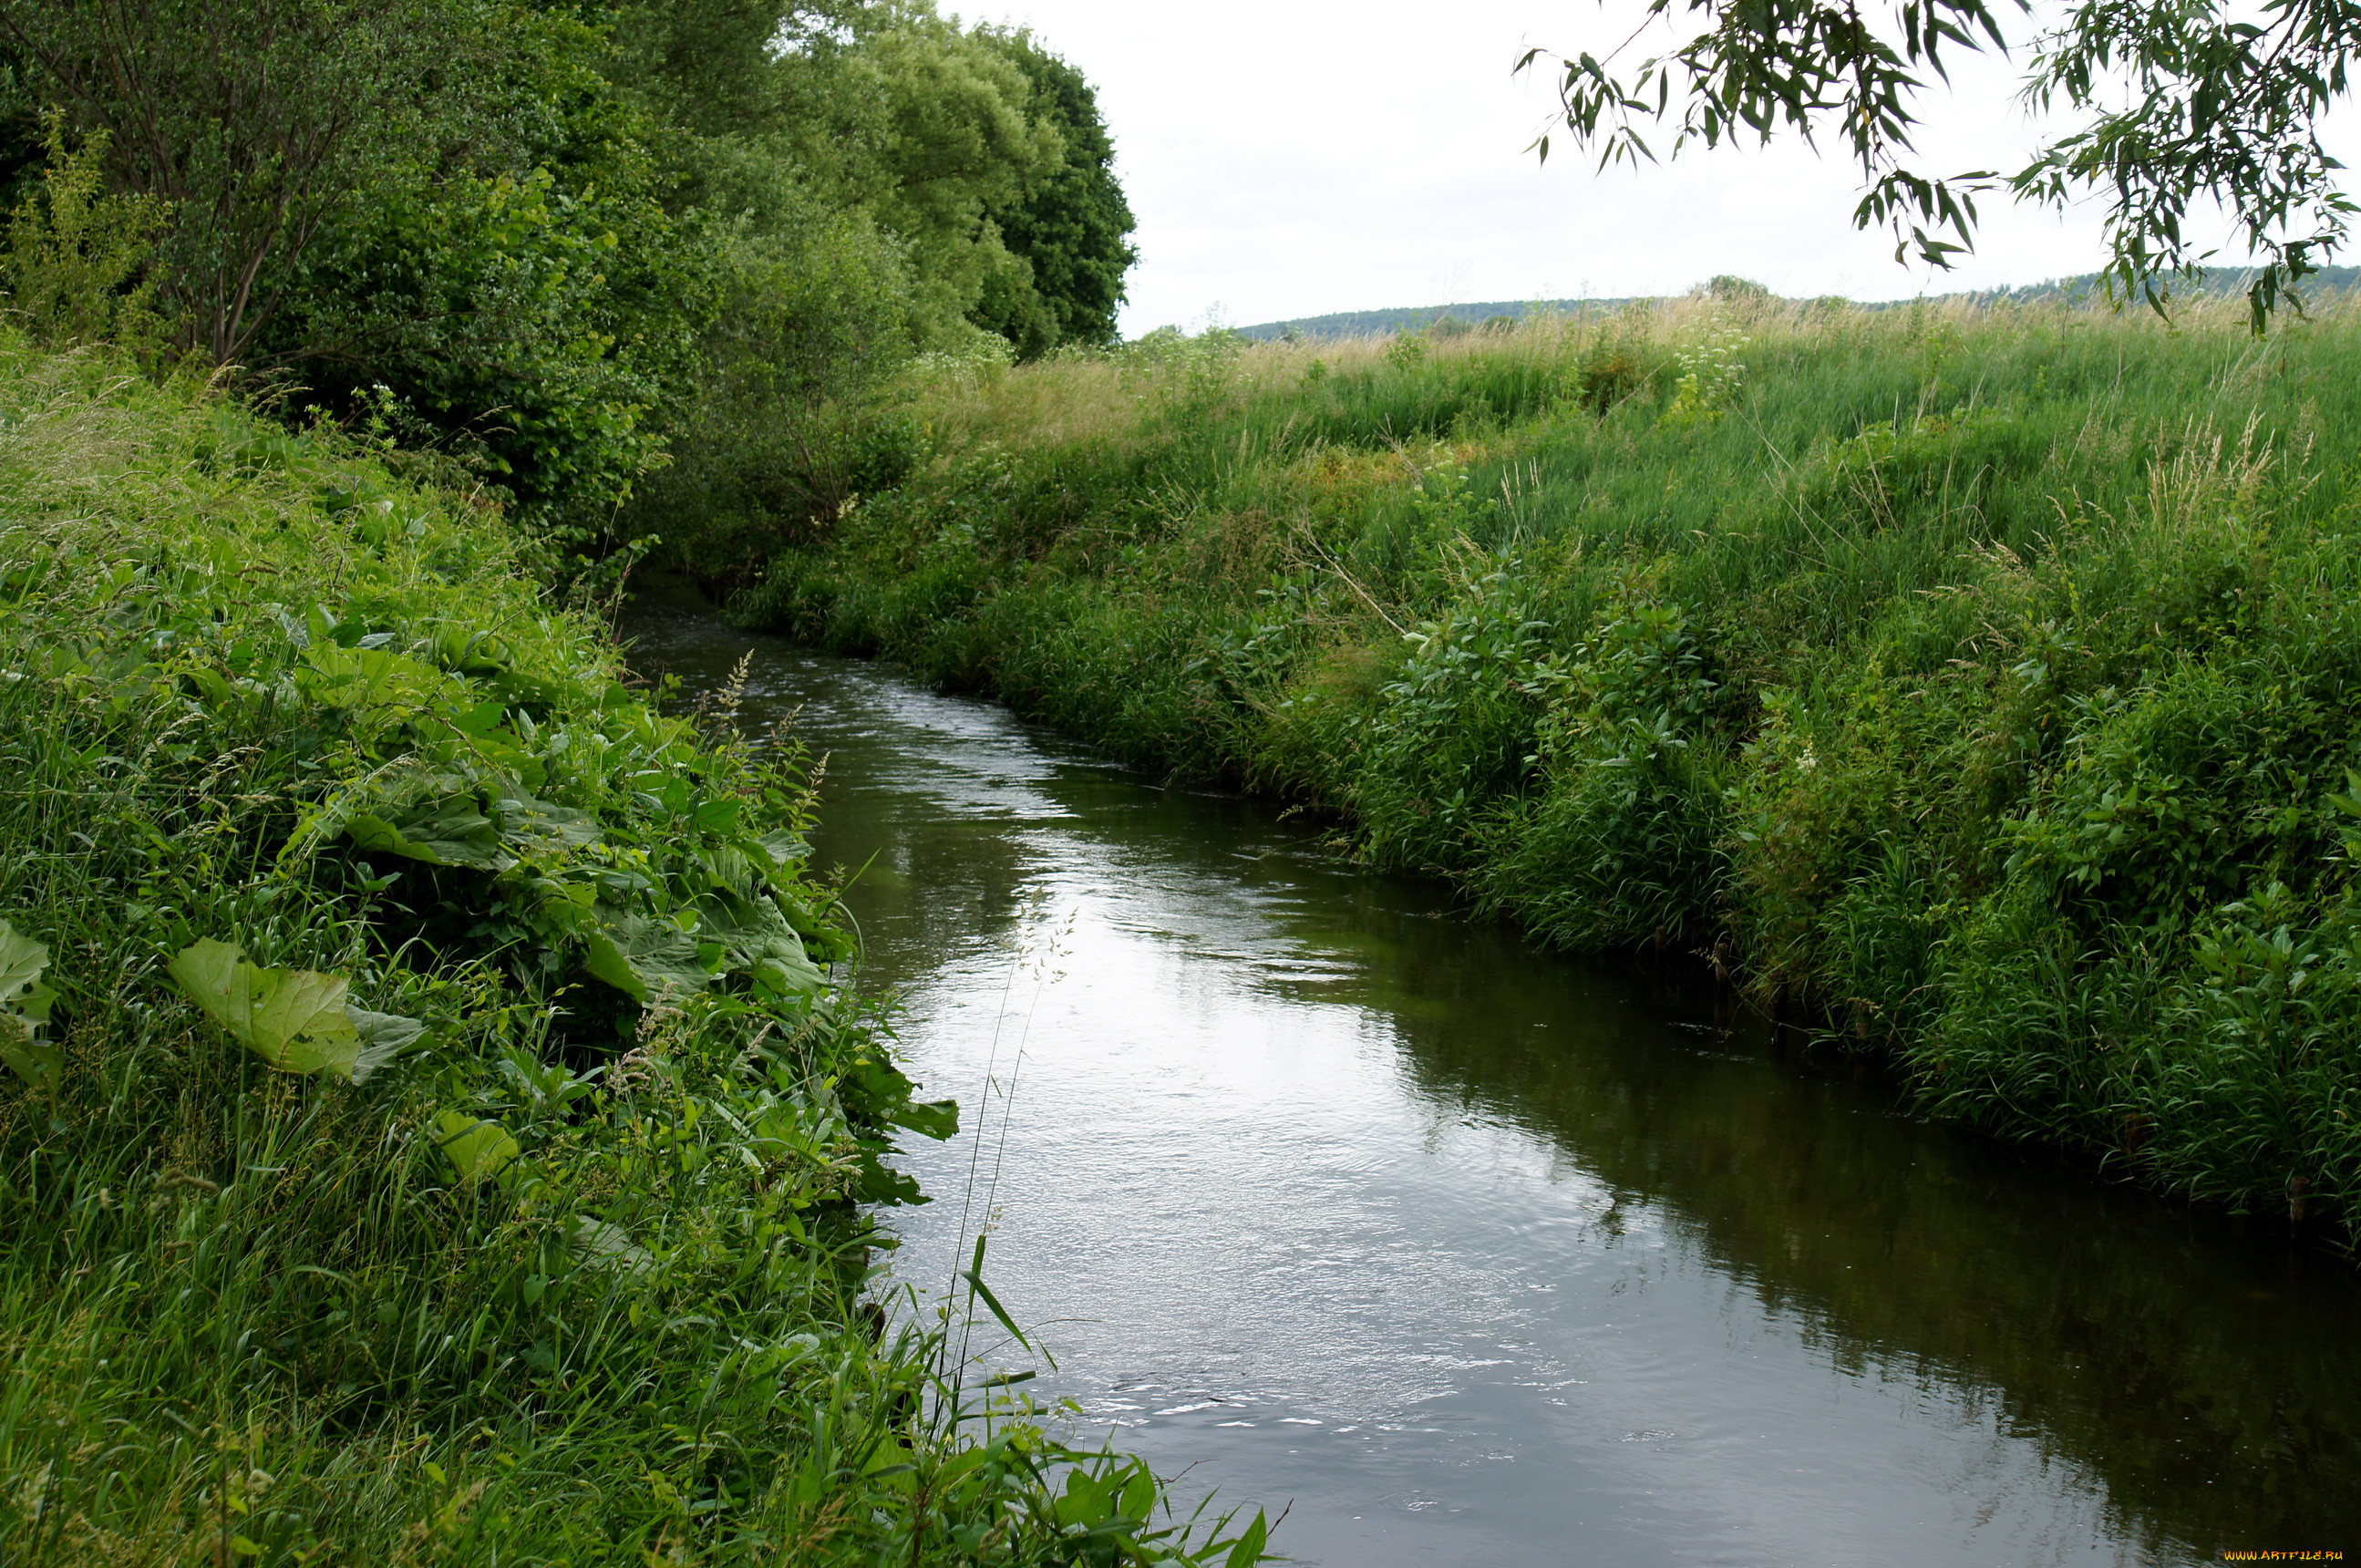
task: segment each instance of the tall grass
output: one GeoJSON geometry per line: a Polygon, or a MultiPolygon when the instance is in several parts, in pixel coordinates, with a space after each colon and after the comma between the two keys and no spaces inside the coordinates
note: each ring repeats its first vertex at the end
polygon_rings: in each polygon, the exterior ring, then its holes
{"type": "Polygon", "coordinates": [[[2361,1146],[2349,1118],[2360,941],[2348,845],[2361,752],[2352,457],[2361,447],[2360,321],[2335,309],[2254,340],[2233,313],[2200,303],[2175,322],[2052,307],[1731,307],[1698,299],[1447,339],[1175,350],[1049,364],[924,394],[925,458],[903,483],[863,499],[830,540],[776,555],[739,613],[846,649],[890,653],[939,682],[991,691],[1140,761],[1320,805],[1372,860],[1455,876],[1474,901],[1572,948],[1707,952],[1769,1004],[1898,1061],[1929,1107],[2011,1135],[2073,1145],[2144,1180],[2211,1202],[2318,1223],[2361,1196],[2361,1146]]]}
{"type": "Polygon", "coordinates": [[[103,355],[47,355],[0,345],[0,920],[40,949],[56,999],[38,1030],[11,992],[0,1108],[0,1554],[8,1563],[1054,1563],[1257,1559],[1262,1530],[1228,1538],[1161,1519],[1157,1480],[1133,1460],[1067,1452],[1005,1390],[958,1396],[939,1332],[889,1329],[870,1300],[871,1206],[919,1196],[884,1159],[897,1128],[943,1135],[952,1110],[915,1101],[878,1018],[840,981],[851,944],[803,866],[809,800],[791,737],[767,748],[657,713],[631,690],[596,619],[544,599],[497,516],[404,484],[331,431],[289,435],[192,388],[157,389],[103,355]],[[334,977],[408,1048],[354,1081],[244,1046],[167,966],[205,939],[232,942],[269,975],[334,977]]]}

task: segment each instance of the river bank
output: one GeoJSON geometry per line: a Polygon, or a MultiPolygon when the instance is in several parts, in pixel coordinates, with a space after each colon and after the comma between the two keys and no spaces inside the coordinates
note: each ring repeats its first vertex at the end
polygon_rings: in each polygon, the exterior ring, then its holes
{"type": "MultiPolygon", "coordinates": [[[[1116,1454],[1070,1454],[1010,1409],[991,1421],[927,1329],[881,1337],[868,1288],[876,1210],[922,1196],[886,1159],[897,1136],[948,1135],[952,1108],[916,1098],[876,1012],[843,983],[853,944],[829,887],[807,869],[811,790],[791,733],[752,749],[718,716],[666,718],[631,686],[595,607],[554,601],[499,512],[404,481],[363,443],[266,423],[194,382],[158,386],[106,351],[41,352],[0,334],[0,1554],[12,1563],[1065,1562],[1088,1544],[1158,1562],[1178,1551],[1145,1468],[1116,1454]]],[[[1191,1560],[1255,1558],[1199,1530],[1191,1560]]]]}
{"type": "Polygon", "coordinates": [[[1650,306],[1493,334],[1338,346],[1172,340],[931,387],[909,420],[898,480],[862,498],[825,538],[717,544],[704,565],[725,578],[737,551],[737,616],[829,649],[889,654],[950,688],[981,691],[1177,778],[1216,778],[1334,813],[1369,861],[1452,877],[1468,900],[1573,951],[1675,948],[1708,955],[1772,1010],[1896,1061],[1926,1109],[1997,1134],[2078,1148],[2111,1172],[2231,1211],[2341,1230],[2361,1178],[2351,1086],[2361,1072],[2361,920],[2347,850],[2361,751],[2361,565],[2348,488],[2361,393],[2345,371],[2358,325],[2336,313],[2252,340],[2237,318],[2148,319],[2051,308],[1866,312],[1741,300],[1650,306]]]}
{"type": "Polygon", "coordinates": [[[913,1145],[901,1160],[943,1202],[893,1213],[895,1280],[931,1305],[961,1266],[963,1190],[991,1220],[994,1288],[1041,1352],[976,1341],[988,1365],[1036,1371],[1043,1399],[1071,1398],[1080,1440],[1109,1436],[1190,1489],[1287,1518],[1273,1544],[1296,1561],[1348,1568],[1505,1568],[1566,1560],[1597,1568],[2034,1563],[2189,1568],[2268,1541],[2361,1539],[2351,1466],[2361,1447],[2361,1279],[2336,1255],[1917,1115],[1865,1058],[1799,1047],[1719,993],[1700,964],[1556,957],[1455,906],[1448,885],[1357,866],[1328,850],[1318,825],[1235,792],[1171,786],[985,700],[932,691],[897,670],[727,630],[698,606],[641,605],[625,623],[634,662],[701,691],[736,685],[751,729],[785,713],[829,760],[815,858],[867,871],[847,890],[870,981],[895,992],[910,1069],[970,1110],[957,1139],[913,1145]]]}

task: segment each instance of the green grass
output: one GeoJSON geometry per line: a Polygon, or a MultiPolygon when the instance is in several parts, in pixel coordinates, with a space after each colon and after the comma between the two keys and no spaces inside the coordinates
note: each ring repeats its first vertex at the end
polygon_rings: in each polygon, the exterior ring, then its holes
{"type": "Polygon", "coordinates": [[[2361,924],[2348,850],[2361,747],[2361,568],[2352,454],[2361,449],[2361,320],[2335,313],[2253,340],[2227,313],[2177,323],[2057,308],[1754,309],[1688,302],[1436,342],[1226,348],[1216,341],[1049,365],[919,396],[924,442],[910,478],[862,500],[829,540],[780,549],[735,602],[741,617],[847,650],[888,653],[938,682],[990,692],[1138,761],[1326,807],[1371,860],[1455,877],[1472,900],[1570,949],[1678,948],[1715,956],[1766,1004],[1895,1060],[1927,1107],[2006,1135],[2070,1146],[2156,1186],[2238,1210],[2337,1223],[2361,1194],[2361,1140],[2351,1113],[2361,1045],[2361,924]]]}
{"type": "MultiPolygon", "coordinates": [[[[0,920],[40,949],[54,1002],[0,1002],[0,1557],[11,1563],[1098,1563],[1257,1559],[1261,1540],[1176,1535],[1144,1465],[1062,1450],[1005,1391],[978,1391],[939,1329],[888,1321],[868,1299],[875,1205],[919,1196],[883,1159],[897,1129],[945,1135],[951,1110],[914,1101],[880,1020],[827,966],[853,950],[804,864],[808,798],[793,738],[749,745],[726,722],[663,717],[630,688],[598,619],[548,600],[497,515],[406,483],[333,433],[288,434],[192,388],[154,388],[104,354],[50,355],[0,340],[0,920]],[[307,1066],[261,1022],[214,1023],[168,965],[208,939],[237,945],[267,990],[336,981],[409,1048],[355,1080],[307,1066]]],[[[329,1042],[349,1015],[331,1007],[311,1024],[329,1042]]]]}

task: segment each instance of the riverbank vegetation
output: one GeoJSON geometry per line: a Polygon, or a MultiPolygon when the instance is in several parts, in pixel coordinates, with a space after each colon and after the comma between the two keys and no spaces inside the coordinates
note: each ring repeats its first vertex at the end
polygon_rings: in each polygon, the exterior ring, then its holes
{"type": "Polygon", "coordinates": [[[1029,33],[958,24],[923,0],[609,1],[560,8],[440,0],[0,0],[0,204],[13,216],[0,267],[16,322],[46,341],[115,341],[146,363],[212,373],[296,425],[324,421],[390,435],[412,468],[489,496],[577,568],[619,573],[658,541],[690,554],[711,523],[785,512],[823,518],[874,466],[869,430],[881,385],[914,360],[991,363],[1113,338],[1133,227],[1090,83],[1029,33]]]}
{"type": "Polygon", "coordinates": [[[2361,324],[2335,310],[2252,337],[2245,312],[2195,304],[2175,322],[2059,307],[1795,305],[1728,279],[1691,299],[1442,337],[1247,346],[1212,334],[927,384],[908,432],[908,477],[861,496],[822,536],[747,535],[735,606],[746,622],[904,661],[930,679],[994,694],[1151,767],[1273,793],[1334,813],[1344,839],[1374,862],[1451,876],[1472,902],[1571,950],[1700,953],[1771,1010],[1897,1062],[1926,1108],[1996,1132],[2088,1150],[2112,1170],[2203,1201],[2315,1223],[2345,1219],[2360,1188],[2361,916],[2350,855],[2361,834],[2361,550],[2353,483],[2361,391],[2346,370],[2361,324]]]}
{"type": "MultiPolygon", "coordinates": [[[[880,390],[912,363],[988,366],[1111,336],[1131,228],[1088,82],[1026,33],[960,26],[925,5],[523,6],[257,0],[0,0],[0,1556],[14,1563],[1097,1563],[1258,1560],[1265,1534],[1175,1526],[1144,1464],[1061,1449],[1019,1397],[979,1378],[946,1334],[872,1298],[876,1209],[924,1199],[887,1161],[895,1136],[950,1135],[956,1108],[915,1098],[882,1016],[850,986],[854,938],[805,849],[811,777],[791,735],[737,736],[728,697],[673,717],[628,680],[605,618],[632,562],[751,517],[825,518],[859,474],[880,390]]],[[[978,1246],[951,1305],[995,1315],[978,1246]]]]}
{"type": "MultiPolygon", "coordinates": [[[[113,352],[53,353],[0,335],[0,1553],[12,1563],[1137,1563],[1176,1551],[1143,1466],[1061,1450],[1018,1413],[994,1420],[922,1323],[892,1328],[866,1300],[874,1207],[919,1196],[883,1158],[899,1134],[948,1135],[955,1111],[915,1098],[877,1016],[843,983],[852,939],[807,861],[807,776],[792,742],[750,744],[719,711],[664,718],[630,687],[600,621],[548,596],[497,507],[399,480],[366,443],[326,430],[293,435],[186,379],[159,387],[113,352]]],[[[1256,1540],[1196,1552],[1251,1562],[1256,1540]]]]}

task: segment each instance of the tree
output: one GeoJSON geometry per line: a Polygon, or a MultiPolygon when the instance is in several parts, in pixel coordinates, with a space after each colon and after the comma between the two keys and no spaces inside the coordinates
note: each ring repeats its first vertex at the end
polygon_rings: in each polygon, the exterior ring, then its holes
{"type": "Polygon", "coordinates": [[[972,320],[1006,336],[1029,358],[1061,341],[1104,345],[1118,339],[1115,312],[1125,297],[1125,276],[1138,257],[1128,238],[1137,224],[1113,170],[1114,149],[1089,82],[1069,63],[1044,49],[1026,31],[983,33],[1024,73],[1031,86],[1030,116],[1055,128],[1065,145],[1062,161],[1033,182],[1022,197],[987,209],[1007,248],[1029,265],[1032,299],[987,300],[972,320]]]}
{"type": "Polygon", "coordinates": [[[442,83],[468,71],[460,6],[439,0],[0,0],[0,38],[33,94],[60,104],[74,131],[104,146],[112,190],[153,202],[171,215],[157,279],[183,347],[225,364],[237,359],[286,299],[288,274],[335,214],[387,170],[415,157],[425,130],[425,107],[442,83]]]}
{"type": "MultiPolygon", "coordinates": [[[[2107,287],[2163,309],[2167,274],[2191,272],[2213,252],[2190,233],[2192,206],[2218,200],[2261,265],[2248,292],[2257,332],[2290,285],[2313,271],[2343,243],[2355,207],[2335,183],[2340,166],[2319,140],[2320,118],[2346,90],[2348,64],[2361,41],[2361,7],[2343,0],[2263,0],[2235,8],[2225,0],[2081,0],[2049,27],[2018,27],[2030,45],[2022,99],[2037,111],[2065,109],[2085,119],[2012,173],[1983,170],[1931,177],[1912,167],[1919,98],[1961,52],[2011,50],[2010,29],[2033,13],[2029,0],[1893,0],[1874,11],[1840,0],[1647,0],[1642,27],[1686,15],[1706,25],[1669,52],[1619,68],[1620,49],[1556,59],[1565,126],[1606,164],[1654,159],[1644,127],[1675,126],[1675,143],[1834,134],[1860,165],[1865,184],[1854,222],[1892,227],[1899,260],[1910,252],[1938,268],[1972,245],[1977,196],[1993,191],[2058,207],[2092,192],[2106,204],[2107,287]]],[[[1517,64],[1524,71],[1544,51],[1531,50],[1517,64]]]]}
{"type": "Polygon", "coordinates": [[[664,456],[664,413],[694,383],[700,342],[722,291],[720,246],[703,214],[666,212],[665,179],[650,147],[675,134],[600,73],[612,58],[599,31],[562,12],[502,14],[475,48],[467,89],[436,98],[432,156],[380,170],[366,201],[339,205],[286,273],[287,302],[255,336],[249,362],[301,378],[312,398],[338,413],[391,400],[402,437],[470,460],[536,526],[595,530],[664,456]]]}

